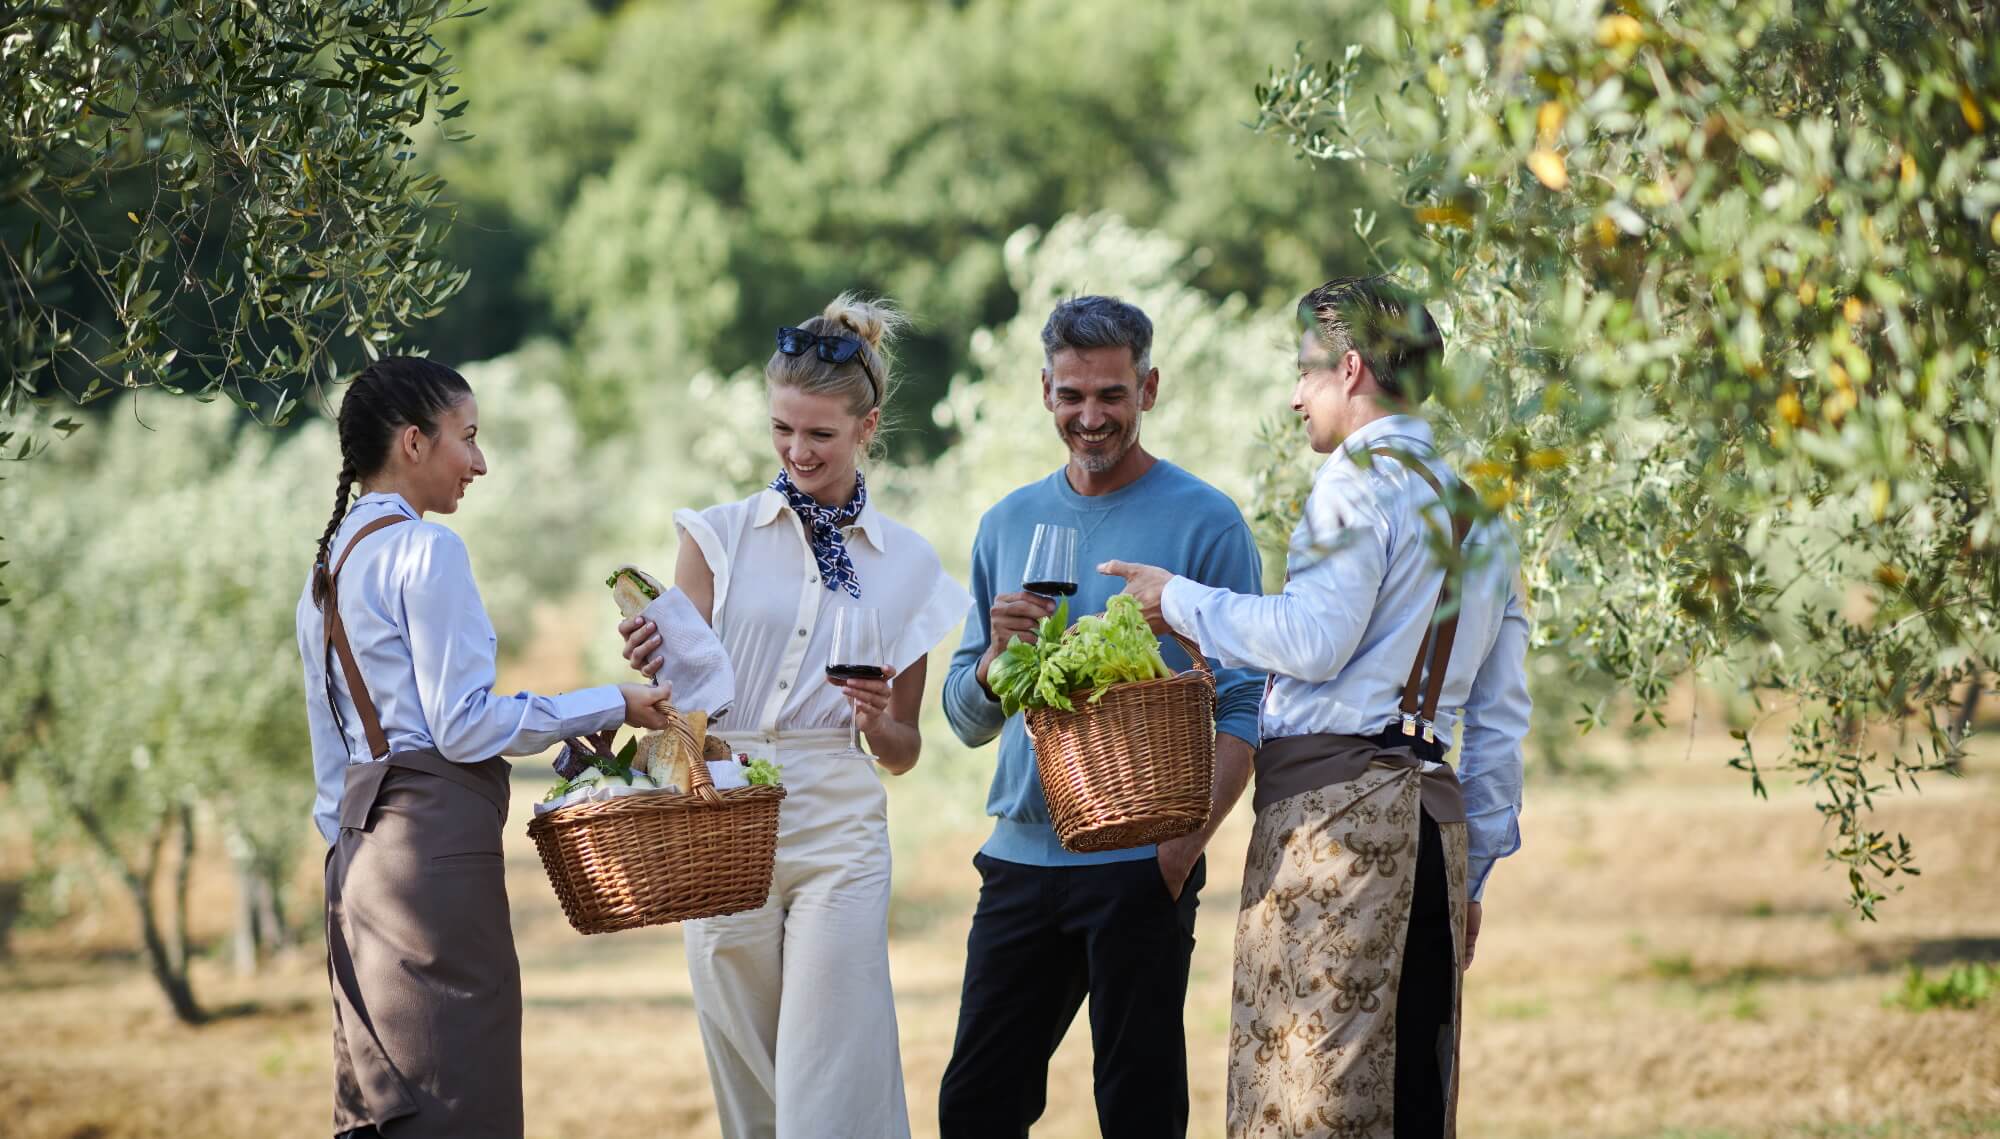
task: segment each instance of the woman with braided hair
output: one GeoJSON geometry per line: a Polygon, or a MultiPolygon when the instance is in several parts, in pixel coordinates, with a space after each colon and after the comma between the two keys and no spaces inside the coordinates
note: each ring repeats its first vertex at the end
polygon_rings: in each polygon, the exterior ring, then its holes
{"type": "Polygon", "coordinates": [[[325,867],[328,963],[334,1008],[335,1086],[333,1132],[342,1139],[378,1136],[392,1121],[394,1136],[507,1138],[522,1136],[520,981],[504,885],[500,832],[507,810],[507,756],[536,753],[566,737],[613,730],[622,723],[655,730],[666,725],[661,689],[637,684],[602,686],[556,696],[495,693],[495,639],[460,538],[425,515],[454,513],[467,487],[488,469],[478,442],[478,407],[467,382],[448,366],[413,357],[385,357],[361,372],[343,397],[337,424],[342,463],[335,505],[296,613],[317,789],[314,820],[330,848],[325,867]]]}
{"type": "MultiPolygon", "coordinates": [[[[919,761],[926,655],[964,616],[971,600],[922,536],[880,513],[858,466],[876,439],[894,383],[886,341],[901,317],[888,307],[843,295],[797,327],[781,328],[765,368],[773,448],[781,468],[769,487],[743,500],[675,514],[681,537],[674,582],[721,639],[735,672],[735,701],[710,729],[736,750],[778,761],[788,793],[781,812],[771,896],[756,910],[685,923],[683,928],[697,1014],[725,1139],[907,1139],[909,1132],[888,956],[887,921],[891,871],[886,792],[874,768],[900,776],[919,761]],[[876,611],[887,660],[838,662],[829,659],[834,614],[859,607],[876,611]],[[828,679],[834,663],[883,664],[882,677],[828,679]]],[[[630,663],[650,676],[662,666],[659,626],[642,615],[621,623],[630,663]]]]}

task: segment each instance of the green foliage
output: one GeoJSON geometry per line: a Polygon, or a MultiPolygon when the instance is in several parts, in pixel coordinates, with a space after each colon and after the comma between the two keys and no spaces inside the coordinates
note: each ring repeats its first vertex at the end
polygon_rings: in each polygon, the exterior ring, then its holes
{"type": "Polygon", "coordinates": [[[1097,704],[1110,685],[1165,678],[1172,675],[1160,653],[1157,639],[1148,626],[1135,598],[1122,594],[1111,597],[1103,615],[1088,615],[1069,626],[1067,599],[1039,623],[1036,642],[1032,645],[1015,636],[989,670],[988,682],[1008,716],[1030,707],[1052,707],[1074,712],[1073,694],[1089,691],[1089,703],[1097,704]]]}
{"type": "MultiPolygon", "coordinates": [[[[1005,244],[1023,226],[1051,227],[1065,213],[1110,210],[1186,244],[1191,283],[1208,296],[1275,297],[1315,274],[1327,253],[1353,245],[1334,206],[1346,187],[1296,178],[1294,159],[1243,130],[1242,82],[1296,40],[1294,7],[1269,0],[1119,7],[993,0],[947,5],[909,2],[693,5],[647,0],[614,6],[552,0],[503,6],[454,30],[479,138],[436,157],[472,220],[451,239],[455,261],[526,268],[482,281],[446,316],[441,347],[477,358],[512,349],[523,328],[555,335],[575,351],[564,380],[593,436],[617,432],[634,406],[673,392],[704,369],[731,375],[770,356],[772,329],[814,313],[841,289],[859,287],[893,296],[919,319],[901,354],[903,457],[935,452],[950,437],[928,412],[970,363],[969,336],[1017,313],[1005,244]],[[528,316],[495,322],[496,310],[528,316]]],[[[1099,265],[1080,287],[1103,288],[1116,270],[1099,265]]]]}
{"type": "Polygon", "coordinates": [[[1057,609],[1038,623],[1035,641],[1031,643],[1016,635],[988,669],[988,685],[1001,702],[1004,715],[1013,716],[1028,707],[1057,707],[1070,711],[1074,710],[1068,694],[1072,689],[1062,682],[1062,673],[1049,670],[1049,661],[1061,645],[1063,634],[1068,625],[1068,600],[1058,602],[1057,609]]]}
{"type": "Polygon", "coordinates": [[[1930,978],[1915,964],[1911,965],[1900,990],[1886,1002],[1914,1012],[1948,1009],[1970,1010],[2000,994],[2000,967],[1984,962],[1954,964],[1942,977],[1930,978]]]}
{"type": "MultiPolygon", "coordinates": [[[[1373,242],[1375,260],[1436,296],[1451,350],[1433,386],[1438,412],[1491,512],[1506,511],[1521,534],[1540,638],[1580,666],[1619,678],[1643,716],[1656,716],[1670,684],[1700,664],[1719,663],[1793,722],[1780,766],[1815,787],[1856,905],[1870,916],[1888,877],[1914,871],[1909,843],[1868,825],[1874,796],[1942,765],[1953,689],[1994,664],[2000,599],[2000,457],[1993,428],[2000,390],[2000,29],[1991,6],[1954,0],[1691,0],[1611,8],[1573,0],[1448,0],[1367,20],[1338,64],[1293,63],[1260,89],[1263,126],[1315,161],[1381,170],[1416,234],[1373,242]]],[[[1736,764],[1761,794],[1763,769],[1745,731],[1736,764]]]]}
{"type": "MultiPolygon", "coordinates": [[[[441,179],[416,167],[410,132],[428,119],[455,120],[466,108],[432,32],[465,7],[440,0],[283,0],[270,4],[71,1],[0,9],[0,322],[0,423],[18,418],[28,403],[63,396],[81,403],[146,384],[206,396],[221,392],[269,422],[284,423],[307,383],[331,380],[363,354],[373,357],[413,322],[435,314],[463,279],[436,255],[449,219],[438,207],[441,179]]],[[[16,429],[19,458],[40,440],[16,429]]]]}

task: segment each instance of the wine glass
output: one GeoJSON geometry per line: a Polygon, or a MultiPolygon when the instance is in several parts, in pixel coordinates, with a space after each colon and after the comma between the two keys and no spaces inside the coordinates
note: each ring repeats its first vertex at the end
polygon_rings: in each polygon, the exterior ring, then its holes
{"type": "MultiPolygon", "coordinates": [[[[880,680],[886,678],[888,661],[881,634],[878,612],[875,608],[844,606],[834,609],[831,640],[825,672],[829,680],[867,679],[880,680]]],[[[860,751],[858,722],[851,731],[854,750],[860,751]]]]}
{"type": "Polygon", "coordinates": [[[1036,526],[1023,578],[1023,588],[1030,592],[1052,598],[1073,596],[1078,586],[1075,566],[1078,532],[1074,527],[1043,523],[1036,526]]]}

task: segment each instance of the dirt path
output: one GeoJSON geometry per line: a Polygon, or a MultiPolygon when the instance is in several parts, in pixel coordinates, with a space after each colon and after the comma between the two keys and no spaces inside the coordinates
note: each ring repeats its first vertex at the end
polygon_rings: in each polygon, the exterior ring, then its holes
{"type": "MultiPolygon", "coordinates": [[[[1487,930],[1468,987],[1462,1134],[1480,1137],[2000,1136],[2000,1000],[1970,1011],[1910,1012],[1887,1004],[1909,963],[2000,962],[2000,763],[1887,806],[1881,822],[1918,838],[1924,871],[1872,926],[1849,917],[1837,874],[1820,859],[1817,820],[1795,791],[1760,804],[1724,774],[1670,759],[1613,790],[1533,786],[1525,851],[1499,869],[1487,898],[1487,930]]],[[[123,917],[115,908],[102,917],[13,935],[14,958],[0,967],[0,1134],[24,1138],[323,1136],[328,1092],[324,974],[316,943],[249,982],[206,962],[196,976],[203,1001],[230,1014],[197,1032],[176,1028],[127,954],[123,917]]],[[[565,926],[519,825],[534,785],[523,779],[510,839],[510,881],[527,996],[527,1091],[531,1135],[605,1138],[715,1134],[679,936],[672,928],[582,939],[565,926]]],[[[968,861],[979,840],[976,799],[962,803],[986,758],[947,753],[926,761],[941,768],[896,785],[892,809],[899,831],[893,954],[910,1102],[917,1135],[933,1135],[936,1085],[948,1057],[975,878],[968,861]]],[[[1240,811],[1220,835],[1212,855],[1187,1014],[1197,1136],[1220,1135],[1232,925],[1248,823],[1240,811]]],[[[1054,1061],[1049,1110],[1037,1139],[1094,1136],[1087,1029],[1076,1027],[1054,1061]]],[[[198,935],[220,940],[231,899],[219,864],[197,879],[198,935]]],[[[0,857],[0,879],[21,867],[0,857]]]]}

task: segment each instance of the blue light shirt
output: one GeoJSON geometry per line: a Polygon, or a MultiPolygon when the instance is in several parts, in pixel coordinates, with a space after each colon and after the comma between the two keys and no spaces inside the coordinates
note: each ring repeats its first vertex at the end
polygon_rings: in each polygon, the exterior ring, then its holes
{"type": "MultiPolygon", "coordinates": [[[[1254,592],[1261,584],[1261,562],[1247,525],[1230,497],[1179,467],[1162,459],[1131,483],[1106,495],[1084,496],[1071,487],[1064,469],[1013,492],[982,516],[972,551],[971,608],[944,686],[943,707],[957,736],[972,747],[1000,737],[998,760],[986,807],[996,826],[982,849],[991,858],[1033,866],[1077,866],[1156,857],[1154,846],[1082,855],[1062,849],[1050,821],[1034,753],[1020,714],[1008,718],[977,678],[977,665],[990,643],[989,612],[998,594],[1019,592],[1036,523],[1066,524],[1079,530],[1076,563],[1080,588],[1070,600],[1070,620],[1104,611],[1107,599],[1123,590],[1123,579],[1097,573],[1095,566],[1112,559],[1156,565],[1231,590],[1254,592]]],[[[1257,741],[1257,702],[1263,676],[1237,666],[1217,670],[1216,729],[1254,746],[1257,741]]],[[[1161,638],[1161,652],[1170,669],[1191,667],[1186,654],[1170,638],[1161,638]]]]}
{"type": "MultiPolygon", "coordinates": [[[[400,495],[367,494],[355,502],[335,535],[329,556],[335,565],[362,526],[393,513],[413,520],[370,534],[348,559],[338,578],[340,613],[356,662],[374,703],[391,753],[435,748],[448,761],[472,764],[495,756],[537,754],[566,737],[618,726],[624,720],[624,699],[616,686],[599,686],[556,696],[495,694],[497,638],[479,596],[463,541],[447,527],[422,520],[400,495]]],[[[327,843],[335,842],[347,765],[375,761],[337,659],[331,678],[340,714],[338,726],[327,701],[323,616],[312,600],[310,578],[295,610],[317,793],[312,817],[327,843]]]]}
{"type": "MultiPolygon", "coordinates": [[[[1161,608],[1169,624],[1229,666],[1268,670],[1274,678],[1261,704],[1260,728],[1264,739],[1318,733],[1373,735],[1397,722],[1403,688],[1436,604],[1444,574],[1429,543],[1431,526],[1450,527],[1446,511],[1427,482],[1396,458],[1357,455],[1382,446],[1418,457],[1447,483],[1453,477],[1438,455],[1429,426],[1413,416],[1395,415],[1373,421],[1349,437],[1321,467],[1288,551],[1288,581],[1282,594],[1254,596],[1177,576],[1166,587],[1161,608]]],[[[1467,813],[1470,897],[1479,898],[1495,861],[1518,850],[1523,750],[1531,709],[1524,668],[1530,628],[1516,583],[1517,557],[1505,526],[1496,520],[1468,536],[1470,572],[1436,722],[1441,739],[1462,723],[1457,765],[1467,813]]]]}

